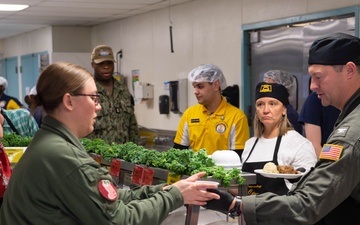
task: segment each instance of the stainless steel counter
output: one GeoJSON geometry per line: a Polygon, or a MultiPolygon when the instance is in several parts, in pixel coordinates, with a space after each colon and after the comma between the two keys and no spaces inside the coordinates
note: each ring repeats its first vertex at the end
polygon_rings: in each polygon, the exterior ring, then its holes
{"type": "MultiPolygon", "coordinates": [[[[219,187],[222,189],[238,189],[238,195],[241,196],[246,196],[247,194],[247,186],[250,184],[256,183],[256,174],[250,173],[245,173],[245,172],[241,174],[243,175],[241,176],[245,178],[245,182],[241,185],[232,184],[231,187],[227,188],[219,187]]],[[[185,225],[197,225],[199,221],[200,206],[196,205],[188,205],[187,208],[186,214],[185,225]]],[[[241,215],[238,219],[238,223],[239,225],[243,225],[245,224],[244,220],[242,216],[241,215]]],[[[228,220],[224,221],[228,223],[228,220]]]]}
{"type": "MultiPolygon", "coordinates": [[[[199,223],[200,213],[209,214],[213,215],[223,223],[220,224],[236,224],[236,222],[229,222],[227,219],[225,214],[211,210],[207,210],[196,205],[189,205],[180,209],[181,210],[170,214],[169,217],[170,221],[167,223],[165,222],[161,225],[174,224],[180,224],[175,222],[172,218],[176,217],[179,221],[183,220],[182,224],[188,225],[192,225],[205,224],[203,223],[199,223]]],[[[219,187],[220,189],[227,190],[231,189],[236,192],[240,196],[247,196],[247,188],[248,184],[256,183],[256,174],[245,172],[241,174],[245,181],[242,185],[236,184],[234,180],[229,187],[219,187]]],[[[132,163],[121,160],[121,169],[119,178],[117,178],[118,184],[122,187],[126,186],[132,188],[137,186],[131,183],[131,174],[135,165],[132,163]]],[[[166,182],[168,178],[169,171],[164,169],[150,167],[154,170],[153,179],[153,184],[157,184],[166,182]]],[[[245,225],[243,218],[239,217],[237,220],[237,224],[241,225],[245,225]]],[[[211,178],[207,178],[204,180],[214,181],[218,181],[211,178]]],[[[183,176],[182,179],[186,179],[186,176],[183,176]]],[[[216,222],[216,220],[211,221],[216,222]]],[[[215,223],[211,224],[215,225],[215,223]]],[[[210,223],[207,224],[210,225],[210,223]]]]}

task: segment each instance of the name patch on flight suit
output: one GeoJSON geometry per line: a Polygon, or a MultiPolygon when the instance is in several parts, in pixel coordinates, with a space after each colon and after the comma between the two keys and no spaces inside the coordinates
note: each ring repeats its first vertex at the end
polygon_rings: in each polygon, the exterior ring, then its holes
{"type": "Polygon", "coordinates": [[[198,118],[196,119],[191,119],[191,123],[199,123],[200,121],[200,119],[198,118]]]}
{"type": "Polygon", "coordinates": [[[343,146],[337,145],[328,144],[324,144],[324,145],[320,154],[319,159],[324,159],[336,161],[339,159],[343,150],[343,146]]]}
{"type": "Polygon", "coordinates": [[[98,187],[99,191],[102,196],[111,201],[115,201],[117,199],[118,195],[117,189],[115,187],[111,181],[107,180],[101,180],[100,182],[99,180],[98,187]]]}

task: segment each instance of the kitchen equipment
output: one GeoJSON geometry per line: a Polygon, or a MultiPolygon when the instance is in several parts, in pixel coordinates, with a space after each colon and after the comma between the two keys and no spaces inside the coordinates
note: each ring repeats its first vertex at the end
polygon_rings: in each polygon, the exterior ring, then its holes
{"type": "Polygon", "coordinates": [[[160,114],[169,114],[170,104],[170,100],[168,95],[163,95],[159,96],[159,108],[160,114]]]}
{"type": "MultiPolygon", "coordinates": [[[[198,216],[199,216],[197,225],[237,225],[239,221],[230,218],[230,219],[227,223],[226,219],[226,215],[217,211],[209,210],[202,207],[201,206],[199,212],[198,216]]],[[[168,217],[160,224],[163,225],[172,225],[177,224],[181,225],[185,224],[186,216],[187,211],[185,206],[182,207],[170,213],[168,217]]]]}
{"type": "Polygon", "coordinates": [[[142,136],[140,137],[141,141],[140,145],[145,146],[146,145],[149,138],[149,136],[142,136]]]}
{"type": "Polygon", "coordinates": [[[187,103],[187,86],[188,82],[187,79],[180,79],[173,81],[169,81],[170,87],[169,85],[170,91],[170,111],[177,114],[178,113],[184,113],[187,108],[188,108],[187,103]]]}
{"type": "Polygon", "coordinates": [[[221,166],[225,168],[223,169],[228,169],[237,168],[241,169],[242,166],[239,155],[236,152],[232,150],[217,150],[210,156],[213,160],[217,166],[221,166]]]}
{"type": "Polygon", "coordinates": [[[140,125],[138,125],[139,130],[139,134],[141,138],[141,143],[142,145],[145,138],[142,137],[147,137],[145,144],[142,146],[150,147],[154,145],[153,140],[158,134],[158,132],[156,130],[144,127],[140,125]]]}

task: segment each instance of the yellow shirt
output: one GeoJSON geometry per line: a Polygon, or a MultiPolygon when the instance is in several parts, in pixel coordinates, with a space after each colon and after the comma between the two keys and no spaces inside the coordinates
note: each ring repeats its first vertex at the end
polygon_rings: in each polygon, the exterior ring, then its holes
{"type": "Polygon", "coordinates": [[[216,111],[212,115],[203,105],[198,104],[188,108],[184,113],[180,121],[174,142],[179,145],[188,146],[195,151],[204,148],[206,149],[208,154],[210,155],[217,150],[227,150],[244,149],[245,142],[250,138],[248,123],[247,117],[244,112],[228,103],[223,96],[221,103],[216,111]]]}

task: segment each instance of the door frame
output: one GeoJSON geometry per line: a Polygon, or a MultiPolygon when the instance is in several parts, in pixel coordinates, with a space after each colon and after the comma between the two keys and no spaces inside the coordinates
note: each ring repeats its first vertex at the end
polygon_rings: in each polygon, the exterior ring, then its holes
{"type": "Polygon", "coordinates": [[[42,51],[44,52],[40,52],[22,55],[20,57],[20,63],[22,68],[21,73],[21,86],[19,89],[19,94],[22,101],[27,94],[26,91],[26,87],[30,87],[29,92],[33,86],[37,84],[37,80],[41,72],[42,67],[40,57],[41,55],[48,54],[47,51],[42,51]],[[27,76],[29,77],[24,77],[27,76]]]}
{"type": "Polygon", "coordinates": [[[240,107],[245,113],[248,117],[250,127],[252,127],[252,117],[253,113],[251,111],[252,102],[251,101],[253,94],[251,90],[252,85],[251,74],[251,65],[249,65],[249,60],[251,60],[250,37],[250,32],[255,30],[268,29],[275,27],[290,25],[299,23],[303,23],[331,18],[334,17],[340,17],[350,15],[355,17],[355,30],[354,32],[355,36],[359,37],[359,5],[316,13],[315,13],[292,17],[281,19],[277,19],[268,21],[242,25],[242,40],[241,51],[242,57],[241,64],[241,90],[240,95],[241,103],[240,107]]]}

